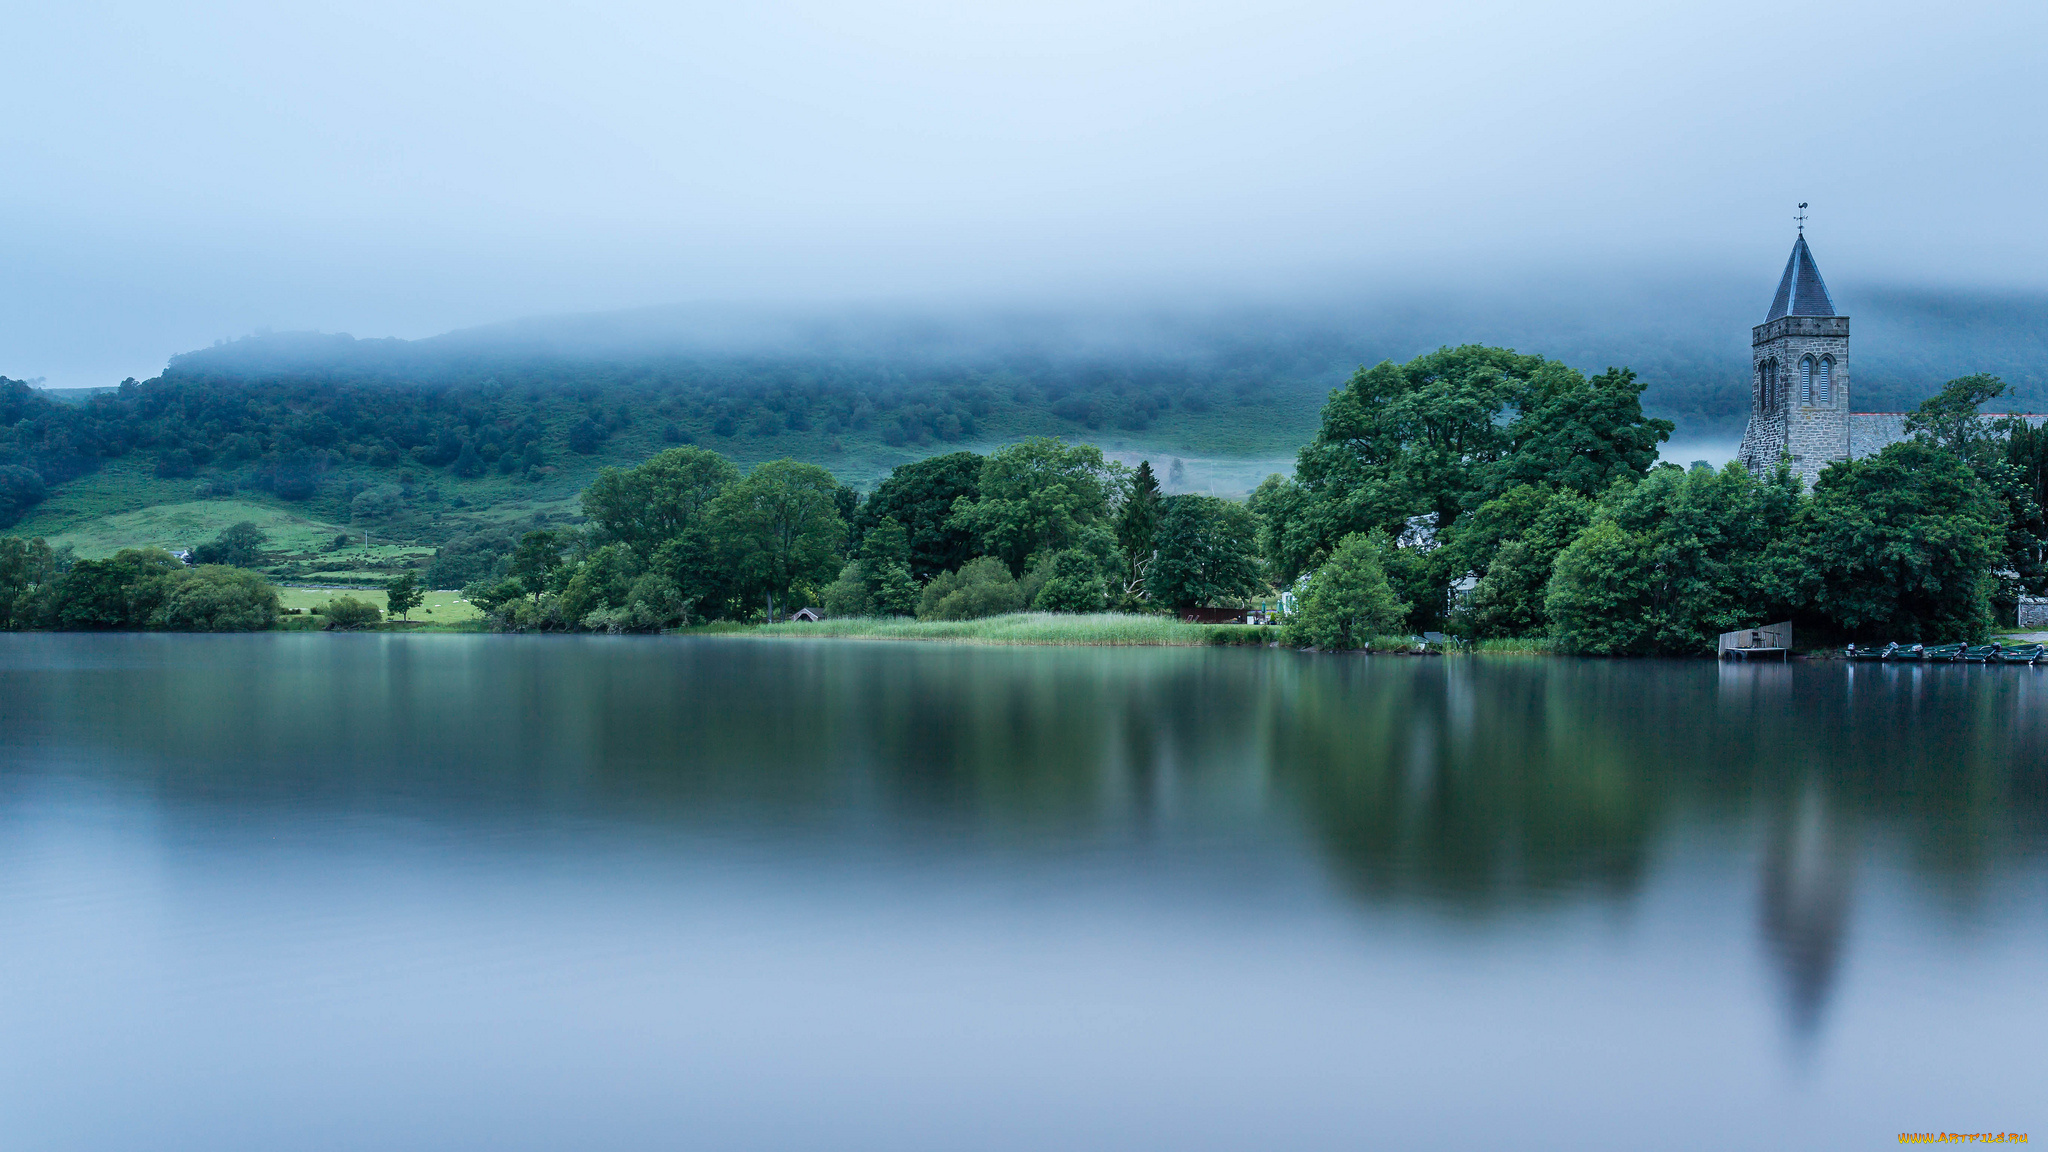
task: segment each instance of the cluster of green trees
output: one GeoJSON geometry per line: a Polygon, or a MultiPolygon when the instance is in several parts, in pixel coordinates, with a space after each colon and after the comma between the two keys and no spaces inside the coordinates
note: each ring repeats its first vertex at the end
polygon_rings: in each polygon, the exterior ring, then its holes
{"type": "Polygon", "coordinates": [[[278,593],[254,572],[218,563],[193,567],[162,549],[125,549],[107,559],[63,561],[43,540],[0,536],[0,630],[153,630],[207,632],[266,630],[275,626],[279,615],[278,593]]]}
{"type": "Polygon", "coordinates": [[[691,446],[668,449],[636,469],[604,471],[583,495],[583,527],[528,531],[510,551],[493,557],[482,541],[464,541],[453,563],[489,570],[464,588],[466,598],[507,627],[526,629],[652,630],[698,619],[774,617],[806,603],[836,615],[903,615],[955,620],[1031,608],[1073,612],[1190,605],[1262,591],[1256,529],[1243,505],[1202,496],[1162,496],[1148,464],[1132,470],[1105,459],[1098,448],[1036,437],[984,456],[961,452],[900,466],[865,499],[817,466],[786,460],[765,462],[744,473],[718,453],[691,446]]]}
{"type": "MultiPolygon", "coordinates": [[[[1867,459],[1834,465],[1805,493],[1786,467],[1759,479],[1734,463],[1721,470],[1650,464],[1670,425],[1641,416],[1633,374],[1616,369],[1587,380],[1557,363],[1469,346],[1361,371],[1331,400],[1293,481],[1274,478],[1253,495],[1274,577],[1306,582],[1304,619],[1313,618],[1330,574],[1370,586],[1377,566],[1401,612],[1375,591],[1348,596],[1373,622],[1483,637],[1549,637],[1570,651],[1609,654],[1710,652],[1716,633],[1787,618],[1817,637],[1946,641],[1980,637],[2000,606],[2043,588],[2044,436],[2020,420],[1991,421],[1977,409],[2003,389],[1996,378],[1972,375],[1952,382],[1907,421],[1915,437],[1867,459]]],[[[1338,640],[1340,631],[1318,625],[1315,643],[1338,640]]]]}
{"type": "Polygon", "coordinates": [[[2017,422],[1998,428],[1976,412],[2000,387],[1988,376],[1957,380],[1911,419],[1915,440],[1828,470],[1810,494],[1782,466],[1775,476],[1655,463],[1671,424],[1642,414],[1640,381],[1625,368],[1588,377],[1554,361],[1471,345],[1361,370],[1331,398],[1293,479],[1271,478],[1245,501],[1162,495],[1148,465],[1125,470],[1089,447],[1036,438],[985,456],[961,451],[901,466],[864,500],[817,467],[779,460],[745,473],[703,448],[674,448],[635,470],[605,472],[585,494],[583,531],[535,531],[495,558],[479,547],[449,562],[496,565],[469,596],[510,628],[653,629],[699,618],[754,618],[811,603],[834,615],[897,614],[950,620],[1014,611],[1176,611],[1298,593],[1290,640],[1327,648],[1359,647],[1377,636],[1438,629],[1472,637],[1548,637],[1572,652],[1636,654],[1708,652],[1717,633],[1789,616],[1811,635],[1939,640],[1981,635],[2000,601],[2043,586],[2043,433],[2017,422]]]}

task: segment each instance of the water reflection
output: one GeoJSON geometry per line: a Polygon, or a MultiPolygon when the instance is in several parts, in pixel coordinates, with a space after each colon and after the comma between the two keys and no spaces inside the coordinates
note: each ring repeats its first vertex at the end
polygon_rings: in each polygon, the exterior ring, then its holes
{"type": "Polygon", "coordinates": [[[1821,786],[1809,780],[1791,805],[1774,810],[1770,815],[1761,889],[1761,929],[1784,982],[1790,1025],[1802,1039],[1813,1035],[1839,967],[1847,925],[1854,868],[1854,846],[1847,822],[1831,818],[1821,786]]]}
{"type": "Polygon", "coordinates": [[[1638,887],[1667,787],[1649,767],[1655,759],[1636,723],[1611,723],[1613,710],[1639,714],[1650,702],[1613,700],[1613,684],[1573,677],[1556,666],[1463,661],[1417,662],[1340,657],[1323,666],[1304,662],[1286,670],[1288,682],[1269,699],[1272,758],[1282,782],[1295,794],[1342,884],[1367,899],[1429,899],[1470,913],[1557,898],[1581,890],[1623,897],[1638,887]]]}
{"type": "Polygon", "coordinates": [[[1785,1020],[1802,1034],[1818,1028],[1851,939],[1857,871],[1872,851],[1902,860],[1942,906],[1966,917],[1992,876],[2043,843],[2048,677],[2036,669],[1320,657],[1268,652],[972,649],[879,644],[486,637],[4,637],[0,644],[0,783],[54,772],[120,780],[175,803],[412,814],[456,826],[499,819],[584,822],[779,844],[809,853],[904,852],[943,868],[1002,851],[1062,860],[1082,851],[1133,862],[1310,853],[1335,889],[1364,910],[1397,907],[1476,924],[1586,904],[1633,905],[1672,852],[1689,841],[1756,842],[1759,949],[1784,982],[1785,1020]]]}

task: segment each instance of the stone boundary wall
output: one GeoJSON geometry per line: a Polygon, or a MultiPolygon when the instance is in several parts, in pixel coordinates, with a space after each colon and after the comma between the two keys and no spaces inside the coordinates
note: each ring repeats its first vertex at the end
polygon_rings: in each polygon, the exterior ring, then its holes
{"type": "MultiPolygon", "coordinates": [[[[1904,430],[1906,412],[1854,412],[1849,415],[1850,429],[1849,456],[1853,459],[1860,459],[1874,454],[1890,443],[1902,441],[1909,438],[1904,430]]],[[[2018,416],[2037,428],[2048,422],[2048,414],[2034,413],[1983,413],[1987,419],[1998,420],[2018,416]]]]}

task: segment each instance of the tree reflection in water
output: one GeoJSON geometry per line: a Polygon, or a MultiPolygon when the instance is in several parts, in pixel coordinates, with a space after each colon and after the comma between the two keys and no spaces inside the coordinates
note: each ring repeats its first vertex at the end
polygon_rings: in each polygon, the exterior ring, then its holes
{"type": "Polygon", "coordinates": [[[2048,672],[1991,666],[1716,665],[1710,662],[1316,656],[1260,650],[1025,650],[846,642],[405,636],[192,638],[16,637],[0,676],[0,750],[24,764],[55,752],[178,798],[407,811],[459,822],[531,814],[686,837],[702,829],[829,854],[851,839],[908,843],[935,865],[999,847],[1054,859],[1077,853],[1133,874],[1155,867],[1159,849],[1230,864],[1218,844],[1287,856],[1305,841],[1349,899],[1477,919],[1594,901],[1634,903],[1680,838],[1758,839],[1761,945],[1784,981],[1792,1028],[1809,1034],[1819,1024],[1850,933],[1854,876],[1876,853],[1907,868],[1944,908],[1967,915],[1999,871],[2043,840],[2048,672]]]}
{"type": "Polygon", "coordinates": [[[1763,949],[1785,985],[1788,1025],[1801,1036],[1816,1030],[1842,960],[1865,825],[1877,821],[1951,907],[1969,905],[1995,867],[2042,835],[2048,685],[2030,669],[1716,665],[1700,662],[1328,658],[1295,661],[1272,700],[1269,730],[1275,774],[1297,799],[1342,887],[1369,901],[1420,901],[1468,917],[1588,895],[1625,901],[1645,882],[1659,840],[1690,826],[1753,826],[1762,838],[1759,919],[1763,949]]]}

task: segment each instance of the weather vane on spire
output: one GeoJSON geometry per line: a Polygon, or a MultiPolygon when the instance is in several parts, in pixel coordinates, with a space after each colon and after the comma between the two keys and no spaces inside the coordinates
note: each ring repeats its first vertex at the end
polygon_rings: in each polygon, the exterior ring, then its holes
{"type": "Polygon", "coordinates": [[[1803,229],[1807,216],[1806,210],[1809,206],[1807,202],[1802,202],[1798,205],[1799,211],[1795,218],[1798,224],[1800,234],[1803,235],[1803,229]]]}

